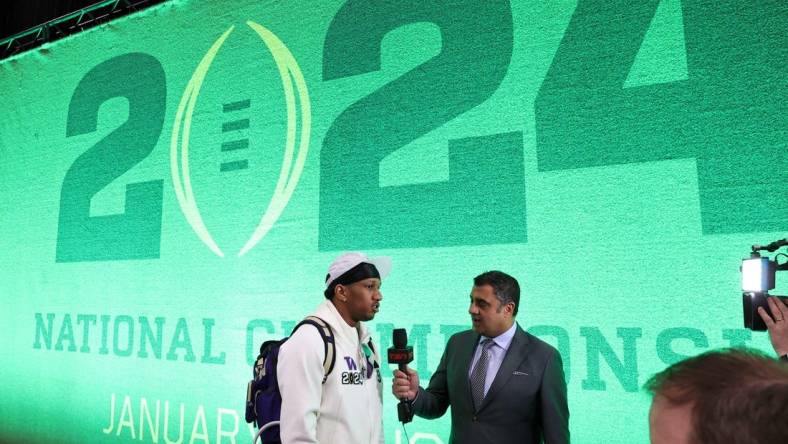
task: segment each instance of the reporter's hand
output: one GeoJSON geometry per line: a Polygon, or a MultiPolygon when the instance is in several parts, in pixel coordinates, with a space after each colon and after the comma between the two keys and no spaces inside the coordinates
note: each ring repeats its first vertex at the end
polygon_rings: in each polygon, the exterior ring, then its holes
{"type": "Polygon", "coordinates": [[[407,367],[405,373],[399,370],[395,370],[393,374],[392,385],[392,393],[399,399],[413,400],[417,395],[419,388],[419,378],[417,372],[407,367]]]}
{"type": "Polygon", "coordinates": [[[769,315],[763,307],[758,307],[758,312],[766,325],[769,332],[771,342],[774,349],[778,356],[782,356],[788,354],[788,319],[785,317],[788,316],[788,306],[779,299],[771,296],[767,298],[772,316],[769,315]]]}

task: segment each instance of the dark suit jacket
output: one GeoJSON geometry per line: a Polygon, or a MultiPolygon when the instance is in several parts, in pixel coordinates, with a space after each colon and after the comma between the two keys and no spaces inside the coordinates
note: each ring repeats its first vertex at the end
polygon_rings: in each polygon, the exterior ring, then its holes
{"type": "Polygon", "coordinates": [[[426,390],[421,388],[413,404],[415,415],[430,419],[442,416],[450,405],[452,419],[450,444],[505,444],[510,443],[526,444],[535,443],[560,444],[569,443],[568,412],[566,386],[560,354],[553,347],[521,329],[518,325],[510,346],[484,400],[478,409],[474,409],[469,382],[469,369],[480,335],[471,330],[458,333],[450,337],[439,365],[426,390]]]}

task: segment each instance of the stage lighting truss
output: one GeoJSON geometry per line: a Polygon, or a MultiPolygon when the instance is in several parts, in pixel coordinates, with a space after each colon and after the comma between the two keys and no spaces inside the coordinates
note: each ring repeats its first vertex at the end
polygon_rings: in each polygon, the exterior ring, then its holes
{"type": "Polygon", "coordinates": [[[0,60],[31,50],[45,44],[99,25],[140,10],[168,0],[106,0],[47,22],[7,38],[0,41],[0,60]]]}

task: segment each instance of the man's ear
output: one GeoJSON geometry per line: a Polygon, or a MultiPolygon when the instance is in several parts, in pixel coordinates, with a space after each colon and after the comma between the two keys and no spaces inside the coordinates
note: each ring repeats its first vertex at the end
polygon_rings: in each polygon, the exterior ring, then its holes
{"type": "Polygon", "coordinates": [[[342,284],[338,284],[335,288],[334,293],[334,298],[342,302],[347,302],[348,296],[347,292],[347,288],[343,285],[342,284]]]}

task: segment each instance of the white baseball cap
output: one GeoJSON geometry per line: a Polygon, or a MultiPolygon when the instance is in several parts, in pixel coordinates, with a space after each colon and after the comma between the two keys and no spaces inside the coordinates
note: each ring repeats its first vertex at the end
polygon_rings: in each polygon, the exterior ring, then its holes
{"type": "Polygon", "coordinates": [[[338,278],[348,271],[362,263],[368,263],[374,265],[380,275],[382,281],[391,271],[392,262],[390,257],[383,256],[372,258],[368,258],[364,253],[358,252],[349,252],[341,255],[334,260],[329,267],[328,271],[328,275],[326,279],[326,289],[338,278]]]}

